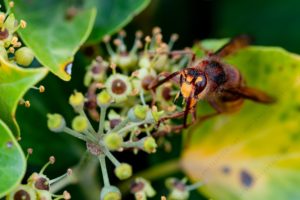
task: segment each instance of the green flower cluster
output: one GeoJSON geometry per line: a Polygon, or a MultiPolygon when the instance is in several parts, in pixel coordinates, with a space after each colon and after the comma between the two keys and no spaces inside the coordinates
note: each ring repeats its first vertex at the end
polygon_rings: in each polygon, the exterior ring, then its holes
{"type": "MultiPolygon", "coordinates": [[[[116,200],[121,199],[121,194],[118,188],[110,184],[106,162],[107,159],[114,164],[114,175],[121,180],[129,179],[132,175],[132,166],[127,163],[120,163],[113,153],[114,151],[122,152],[126,150],[131,150],[135,153],[142,151],[149,153],[155,153],[158,147],[155,137],[163,136],[171,132],[171,124],[169,120],[162,120],[164,115],[168,115],[182,109],[174,104],[173,100],[179,92],[178,84],[168,83],[163,85],[155,89],[150,89],[150,86],[159,80],[160,76],[164,76],[164,71],[173,72],[188,64],[190,60],[188,55],[179,53],[171,50],[178,37],[175,33],[168,43],[163,42],[160,28],[154,28],[152,37],[146,35],[144,46],[142,42],[142,33],[137,31],[132,49],[128,51],[124,41],[126,33],[121,30],[116,39],[113,40],[114,48],[110,45],[110,36],[105,36],[104,41],[109,55],[106,60],[99,56],[87,67],[87,71],[84,79],[84,83],[87,88],[86,94],[76,91],[69,97],[69,103],[74,109],[77,115],[73,120],[70,127],[68,127],[64,117],[56,113],[52,114],[48,114],[48,125],[49,129],[55,132],[64,132],[77,138],[85,142],[87,149],[90,153],[98,158],[101,167],[104,185],[100,197],[101,200],[116,200]],[[98,127],[95,126],[95,122],[98,122],[98,127]]],[[[141,200],[154,196],[155,192],[148,181],[143,179],[137,179],[138,185],[144,185],[134,190],[135,198],[141,200]]]]}
{"type": "Polygon", "coordinates": [[[34,58],[34,55],[31,49],[27,47],[22,47],[22,43],[20,42],[16,32],[19,28],[23,28],[22,29],[26,28],[26,22],[23,20],[17,21],[13,13],[10,13],[10,9],[14,6],[14,2],[12,1],[11,1],[8,8],[6,13],[2,12],[0,12],[0,49],[1,59],[3,59],[7,61],[16,63],[17,64],[25,67],[29,66],[32,62],[34,58]]]}

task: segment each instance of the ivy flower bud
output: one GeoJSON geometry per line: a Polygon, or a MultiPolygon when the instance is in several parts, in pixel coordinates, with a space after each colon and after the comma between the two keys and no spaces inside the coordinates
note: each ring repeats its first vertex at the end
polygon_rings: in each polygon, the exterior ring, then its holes
{"type": "Polygon", "coordinates": [[[158,122],[161,116],[163,115],[164,111],[158,111],[157,107],[155,106],[153,106],[152,109],[147,112],[147,115],[146,120],[150,122],[158,122]]]}
{"type": "Polygon", "coordinates": [[[150,68],[151,64],[151,62],[148,56],[144,56],[140,58],[138,65],[142,68],[150,68]]]}
{"type": "Polygon", "coordinates": [[[121,148],[123,143],[123,137],[117,133],[111,132],[113,133],[110,133],[106,135],[105,134],[104,141],[105,144],[109,150],[113,151],[117,150],[121,148]]]}
{"type": "Polygon", "coordinates": [[[126,163],[121,163],[120,165],[116,167],[114,173],[115,171],[115,175],[121,180],[123,180],[127,179],[132,176],[132,169],[131,165],[130,165],[126,163]]]}
{"type": "Polygon", "coordinates": [[[105,85],[107,89],[107,91],[112,97],[116,102],[121,102],[127,100],[128,96],[132,93],[132,87],[130,82],[129,77],[121,74],[112,74],[107,80],[105,85]]]}
{"type": "Polygon", "coordinates": [[[47,124],[48,127],[51,131],[56,132],[62,132],[66,125],[65,119],[59,114],[55,114],[57,113],[53,114],[47,114],[48,119],[47,124]]]}
{"type": "Polygon", "coordinates": [[[106,186],[101,190],[100,199],[101,200],[121,200],[121,195],[120,191],[117,187],[113,186],[106,186]]]}
{"type": "Polygon", "coordinates": [[[75,92],[71,95],[70,95],[69,99],[69,103],[72,107],[76,109],[77,108],[82,108],[84,105],[85,99],[84,95],[80,92],[74,91],[75,92]]]}
{"type": "Polygon", "coordinates": [[[138,60],[138,59],[137,55],[133,54],[130,54],[126,55],[120,55],[117,63],[120,68],[124,70],[130,69],[131,68],[135,66],[138,60]]]}
{"type": "Polygon", "coordinates": [[[29,200],[36,200],[36,196],[35,192],[33,188],[27,185],[19,185],[14,191],[10,193],[6,196],[6,200],[24,200],[22,199],[29,200]]]}
{"type": "Polygon", "coordinates": [[[138,200],[146,200],[148,196],[149,198],[154,197],[156,193],[152,186],[151,186],[150,182],[142,178],[136,178],[132,183],[130,187],[131,193],[133,193],[135,195],[135,199],[138,200]]]}
{"type": "Polygon", "coordinates": [[[130,121],[134,122],[138,122],[144,120],[145,120],[146,116],[147,116],[147,112],[148,108],[147,106],[137,105],[135,107],[130,109],[128,113],[128,117],[130,120],[130,121]]]}
{"type": "Polygon", "coordinates": [[[87,130],[88,128],[88,124],[87,119],[83,116],[79,116],[81,115],[77,116],[73,119],[72,123],[72,127],[75,131],[79,132],[83,132],[87,130]]]}
{"type": "Polygon", "coordinates": [[[157,145],[155,139],[153,137],[149,136],[149,137],[144,138],[143,145],[143,150],[148,153],[155,153],[156,151],[157,145]]]}
{"type": "Polygon", "coordinates": [[[141,120],[144,120],[146,117],[147,112],[148,108],[147,106],[138,105],[134,107],[134,113],[137,118],[141,120]]]}
{"type": "Polygon", "coordinates": [[[30,48],[26,47],[22,47],[18,49],[15,53],[15,59],[17,63],[17,64],[27,67],[25,66],[29,66],[32,62],[34,58],[34,54],[32,50],[30,48]]]}
{"type": "Polygon", "coordinates": [[[46,175],[37,173],[36,172],[34,173],[29,177],[27,181],[28,185],[29,185],[38,190],[42,190],[49,191],[50,187],[50,183],[49,185],[50,180],[46,175]]]}
{"type": "Polygon", "coordinates": [[[186,188],[186,186],[185,181],[179,180],[176,178],[168,178],[165,183],[167,187],[171,192],[170,191],[169,198],[167,199],[176,200],[187,200],[189,197],[189,192],[186,188]]]}
{"type": "Polygon", "coordinates": [[[105,90],[101,91],[97,96],[97,103],[99,106],[106,105],[107,105],[111,103],[112,99],[111,95],[105,90]]]}

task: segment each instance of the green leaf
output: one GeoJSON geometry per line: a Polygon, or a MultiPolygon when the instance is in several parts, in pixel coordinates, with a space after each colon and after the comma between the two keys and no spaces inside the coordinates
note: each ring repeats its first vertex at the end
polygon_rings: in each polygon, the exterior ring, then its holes
{"type": "Polygon", "coordinates": [[[26,167],[26,162],[24,154],[15,138],[9,129],[4,122],[0,119],[0,136],[1,134],[0,141],[0,172],[1,170],[0,177],[0,198],[1,198],[15,188],[21,181],[25,173],[26,167]]]}
{"type": "MultiPolygon", "coordinates": [[[[218,116],[203,123],[194,125],[190,130],[192,134],[191,143],[189,147],[183,151],[182,165],[185,172],[193,181],[205,181],[206,185],[199,189],[211,199],[232,200],[236,199],[251,200],[261,200],[270,199],[274,200],[289,199],[300,199],[300,195],[298,187],[300,183],[300,95],[300,56],[288,52],[280,48],[272,47],[249,47],[227,58],[226,61],[239,69],[247,82],[248,86],[254,87],[266,92],[278,100],[272,105],[263,105],[246,100],[241,110],[236,113],[218,116]]],[[[200,102],[199,115],[213,111],[204,102],[200,102]]]]}
{"type": "Polygon", "coordinates": [[[48,67],[50,71],[64,80],[70,80],[71,76],[70,72],[68,68],[73,60],[75,54],[88,37],[91,32],[95,19],[96,13],[96,9],[90,9],[82,10],[78,9],[78,11],[72,19],[68,19],[66,17],[68,10],[71,6],[67,1],[54,0],[42,1],[38,0],[26,1],[16,0],[13,11],[18,19],[24,19],[27,23],[27,28],[18,31],[25,44],[33,50],[38,61],[44,66],[48,67]]]}
{"type": "Polygon", "coordinates": [[[0,56],[0,99],[0,119],[4,121],[8,125],[12,131],[14,135],[19,136],[20,134],[20,130],[15,118],[15,112],[20,99],[22,98],[28,89],[39,81],[47,74],[48,70],[44,68],[31,69],[27,69],[21,68],[7,61],[0,56]]]}
{"type": "Polygon", "coordinates": [[[97,7],[97,16],[95,24],[92,32],[87,42],[90,44],[94,44],[102,40],[103,36],[114,33],[123,27],[127,24],[132,20],[134,16],[141,12],[150,2],[150,0],[129,0],[125,1],[121,0],[97,0],[95,1],[86,1],[86,6],[89,7],[93,6],[97,7]]]}

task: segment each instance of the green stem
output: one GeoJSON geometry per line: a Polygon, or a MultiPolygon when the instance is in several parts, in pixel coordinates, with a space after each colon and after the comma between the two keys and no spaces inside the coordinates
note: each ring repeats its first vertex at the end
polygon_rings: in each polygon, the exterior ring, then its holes
{"type": "Polygon", "coordinates": [[[95,176],[99,161],[92,156],[91,156],[89,152],[85,152],[81,158],[79,163],[72,167],[72,173],[70,176],[66,176],[56,182],[52,184],[51,185],[51,193],[54,193],[61,190],[67,186],[71,184],[77,184],[82,188],[84,192],[96,198],[99,195],[100,191],[100,187],[98,183],[97,177],[95,176]]]}
{"type": "Polygon", "coordinates": [[[63,179],[69,175],[66,173],[56,178],[50,180],[49,183],[51,185],[63,179]]]}
{"type": "Polygon", "coordinates": [[[39,174],[43,174],[45,170],[51,163],[50,161],[46,163],[42,168],[39,173],[39,174]]]}
{"type": "Polygon", "coordinates": [[[102,152],[103,150],[103,152],[108,158],[115,166],[116,167],[120,165],[120,163],[108,149],[103,145],[102,152]]]}
{"type": "Polygon", "coordinates": [[[92,141],[98,142],[97,141],[99,140],[95,137],[97,136],[94,136],[89,130],[85,130],[87,131],[84,131],[85,135],[92,141]]]}
{"type": "Polygon", "coordinates": [[[124,148],[140,148],[142,146],[140,141],[127,141],[129,142],[124,142],[122,146],[124,148]]]}
{"type": "Polygon", "coordinates": [[[98,156],[100,163],[102,173],[104,185],[105,186],[107,187],[111,185],[110,184],[107,170],[106,166],[105,155],[101,154],[102,155],[98,156]]]}
{"type": "Polygon", "coordinates": [[[185,187],[187,191],[191,191],[197,189],[205,184],[204,183],[203,181],[199,182],[201,181],[197,182],[193,184],[189,185],[185,187]]]}
{"type": "Polygon", "coordinates": [[[63,131],[68,134],[79,139],[84,140],[82,141],[87,141],[85,136],[67,127],[65,127],[63,131]]]}
{"type": "Polygon", "coordinates": [[[98,134],[100,135],[104,134],[103,128],[104,129],[105,118],[106,114],[107,106],[101,106],[101,112],[100,116],[99,125],[98,134]]]}
{"type": "Polygon", "coordinates": [[[145,105],[146,107],[146,102],[145,101],[143,89],[141,89],[140,95],[140,99],[144,107],[145,105]]]}
{"type": "Polygon", "coordinates": [[[174,159],[157,165],[145,170],[135,174],[132,178],[125,181],[119,185],[118,186],[122,193],[123,194],[127,193],[129,188],[130,183],[136,178],[138,177],[142,177],[150,181],[156,180],[156,179],[164,177],[177,172],[181,169],[180,166],[179,160],[178,159],[174,159]]]}
{"type": "Polygon", "coordinates": [[[124,135],[124,134],[132,129],[145,123],[145,121],[140,121],[142,122],[137,122],[129,125],[119,130],[118,133],[124,135]]]}

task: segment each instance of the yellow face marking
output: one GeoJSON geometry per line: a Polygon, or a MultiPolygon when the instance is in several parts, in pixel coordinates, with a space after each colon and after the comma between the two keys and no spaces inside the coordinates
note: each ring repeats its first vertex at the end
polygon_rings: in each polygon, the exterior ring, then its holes
{"type": "Polygon", "coordinates": [[[199,76],[196,80],[196,83],[203,81],[203,77],[199,76]]]}
{"type": "Polygon", "coordinates": [[[192,82],[193,78],[192,76],[187,76],[186,79],[188,82],[192,82]]]}
{"type": "Polygon", "coordinates": [[[181,92],[184,98],[188,98],[191,94],[193,89],[193,86],[184,82],[181,86],[181,92]]]}

